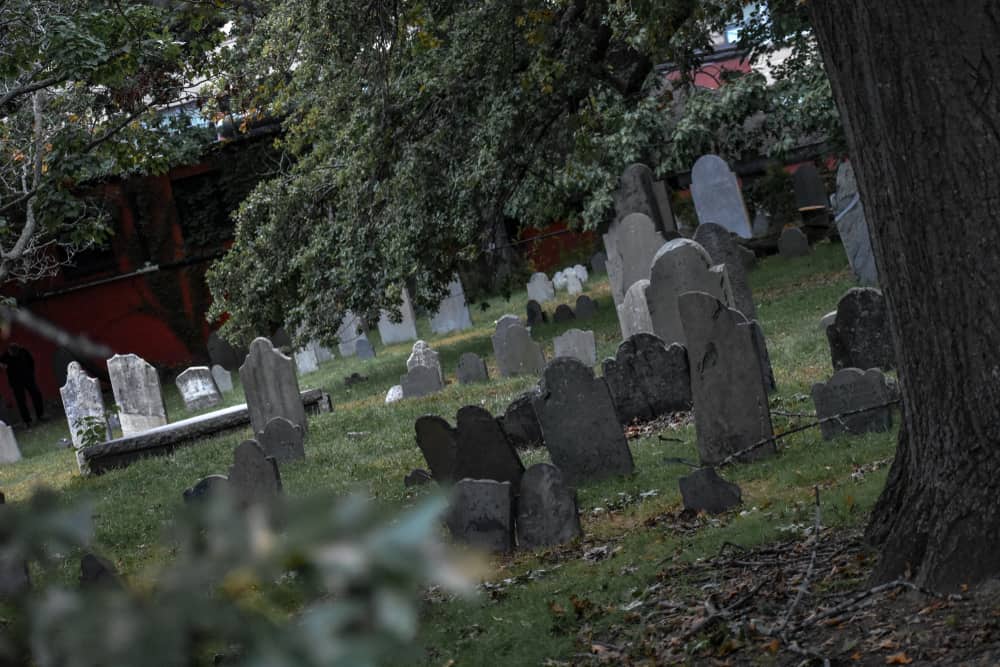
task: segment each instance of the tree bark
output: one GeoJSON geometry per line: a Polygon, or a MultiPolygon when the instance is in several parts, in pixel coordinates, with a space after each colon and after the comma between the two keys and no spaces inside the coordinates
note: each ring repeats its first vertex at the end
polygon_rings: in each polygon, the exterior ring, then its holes
{"type": "Polygon", "coordinates": [[[875,579],[886,580],[911,574],[918,583],[940,591],[951,591],[995,577],[1000,571],[1000,77],[1000,9],[990,0],[951,3],[929,0],[809,0],[813,23],[845,127],[888,304],[904,403],[903,424],[895,462],[868,529],[868,537],[882,548],[875,579]]]}

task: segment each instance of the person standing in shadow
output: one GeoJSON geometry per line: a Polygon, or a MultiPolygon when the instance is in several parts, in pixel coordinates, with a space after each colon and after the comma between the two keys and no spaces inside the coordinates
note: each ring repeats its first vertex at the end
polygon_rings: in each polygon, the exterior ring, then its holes
{"type": "Polygon", "coordinates": [[[6,369],[9,384],[13,394],[23,421],[29,427],[32,422],[26,399],[25,393],[30,394],[37,418],[40,423],[44,418],[44,412],[43,397],[36,383],[34,359],[28,351],[19,345],[11,343],[6,350],[0,357],[0,365],[6,369]]]}

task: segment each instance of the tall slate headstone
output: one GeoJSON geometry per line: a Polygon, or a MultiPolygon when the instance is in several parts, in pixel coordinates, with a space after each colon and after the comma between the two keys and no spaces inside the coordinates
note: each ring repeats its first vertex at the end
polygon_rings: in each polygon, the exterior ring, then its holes
{"type": "Polygon", "coordinates": [[[634,213],[613,224],[604,238],[608,256],[607,268],[609,281],[616,306],[623,302],[626,292],[636,281],[649,278],[652,261],[658,249],[666,242],[664,237],[651,218],[641,213],[634,213]]]}
{"type": "Polygon", "coordinates": [[[498,420],[510,443],[516,448],[532,448],[544,445],[544,440],[539,422],[534,410],[533,401],[537,393],[536,389],[524,393],[515,398],[507,407],[503,416],[498,420]]]}
{"type": "Polygon", "coordinates": [[[258,443],[266,456],[271,457],[278,463],[296,460],[301,460],[305,458],[304,441],[304,434],[302,428],[283,417],[273,417],[265,426],[262,432],[257,434],[258,443]]]}
{"type": "Polygon", "coordinates": [[[835,222],[852,270],[856,278],[862,285],[875,286],[879,285],[879,277],[870,234],[852,165],[848,162],[842,162],[838,168],[835,213],[835,222]]]}
{"type": "Polygon", "coordinates": [[[250,351],[244,363],[240,368],[240,378],[245,394],[253,433],[260,433],[273,417],[284,417],[293,423],[302,427],[304,433],[309,431],[304,408],[301,398],[295,367],[292,360],[274,348],[267,338],[258,338],[250,345],[250,351]]]}
{"type": "Polygon", "coordinates": [[[533,300],[539,303],[544,303],[555,299],[555,288],[545,273],[537,272],[532,275],[527,285],[527,292],[529,299],[533,300]]]}
{"type": "Polygon", "coordinates": [[[111,430],[106,413],[99,380],[91,377],[85,372],[79,363],[74,361],[68,364],[65,385],[59,388],[72,442],[76,450],[84,445],[82,429],[88,428],[87,420],[95,420],[104,440],[111,439],[111,430]]]}
{"type": "Polygon", "coordinates": [[[820,424],[823,439],[830,439],[842,433],[858,435],[869,432],[885,432],[892,428],[892,414],[888,403],[891,397],[886,377],[882,372],[875,368],[864,371],[857,368],[838,369],[827,383],[814,383],[811,393],[819,420],[830,419],[820,424]],[[868,411],[846,416],[839,419],[830,418],[866,408],[873,408],[868,411]]]}
{"type": "Polygon", "coordinates": [[[187,410],[192,411],[200,410],[218,405],[222,402],[222,397],[209,368],[204,366],[189,367],[175,378],[175,383],[181,395],[187,410]]]}
{"type": "Polygon", "coordinates": [[[743,238],[751,238],[751,226],[738,179],[723,159],[716,155],[708,154],[700,157],[694,164],[691,174],[691,194],[694,201],[697,216],[700,224],[715,223],[743,238]]]}
{"type": "Polygon", "coordinates": [[[486,410],[479,406],[469,405],[459,409],[456,418],[456,430],[457,450],[455,470],[454,474],[456,478],[490,479],[502,482],[509,481],[517,488],[525,468],[497,420],[486,410]]]}
{"type": "Polygon", "coordinates": [[[834,322],[826,329],[834,370],[851,367],[860,368],[880,368],[886,371],[895,368],[895,353],[889,327],[887,306],[882,291],[871,287],[850,288],[839,301],[834,322]]]}
{"type": "Polygon", "coordinates": [[[212,365],[211,373],[216,386],[222,394],[233,392],[234,388],[231,372],[220,365],[212,365]]]}
{"type": "Polygon", "coordinates": [[[654,335],[640,332],[620,344],[615,357],[605,359],[603,363],[603,375],[611,393],[619,420],[624,425],[636,420],[651,421],[664,414],[690,410],[692,403],[690,373],[686,349],[680,344],[665,345],[663,341],[654,335]]]}
{"type": "Polygon", "coordinates": [[[529,331],[518,322],[507,322],[502,327],[499,323],[496,331],[491,338],[495,357],[499,371],[502,377],[508,377],[520,375],[536,375],[541,372],[545,364],[544,356],[541,345],[533,340],[529,331]]]}
{"type": "Polygon", "coordinates": [[[597,313],[597,304],[588,295],[581,295],[577,298],[574,309],[574,312],[577,319],[584,321],[592,319],[597,313]]]}
{"type": "Polygon", "coordinates": [[[456,484],[453,490],[449,509],[446,518],[446,524],[455,540],[477,548],[495,552],[511,552],[514,547],[514,497],[512,483],[489,480],[463,479],[456,484]]]}
{"type": "Polygon", "coordinates": [[[449,295],[439,303],[437,310],[431,317],[430,322],[431,330],[438,335],[467,329],[472,327],[471,315],[465,299],[464,289],[459,278],[455,277],[449,285],[449,295]]]}
{"type": "Polygon", "coordinates": [[[650,280],[640,280],[629,287],[624,300],[617,308],[618,317],[623,340],[640,333],[653,333],[653,326],[648,306],[646,292],[650,283],[650,280]]]}
{"type": "Polygon", "coordinates": [[[518,511],[516,524],[519,548],[533,549],[558,545],[570,542],[582,534],[575,490],[568,486],[559,468],[547,463],[539,463],[529,468],[522,477],[517,505],[518,511]]]}
{"type": "Polygon", "coordinates": [[[593,331],[584,331],[577,329],[570,329],[553,340],[555,357],[567,357],[574,358],[592,368],[596,363],[596,341],[593,331]]]}
{"type": "Polygon", "coordinates": [[[434,415],[425,415],[417,419],[415,423],[416,442],[426,461],[433,477],[440,484],[450,484],[456,481],[455,473],[458,451],[457,433],[444,418],[434,415]]]}
{"type": "Polygon", "coordinates": [[[355,341],[355,353],[358,358],[362,360],[369,360],[375,358],[376,354],[374,348],[371,343],[367,338],[361,338],[355,341]]]}
{"type": "Polygon", "coordinates": [[[383,346],[417,339],[416,317],[407,288],[403,288],[401,294],[401,301],[399,308],[401,320],[397,322],[393,322],[393,315],[386,310],[381,311],[380,318],[377,326],[383,346]]]}
{"type": "Polygon", "coordinates": [[[230,488],[237,500],[242,506],[259,505],[267,505],[275,501],[282,492],[282,487],[279,469],[275,459],[267,455],[256,441],[248,439],[234,449],[234,463],[229,469],[228,479],[230,488]]]}
{"type": "Polygon", "coordinates": [[[727,274],[733,297],[733,306],[751,320],[756,319],[756,310],[746,268],[744,257],[737,243],[733,240],[730,232],[721,226],[713,223],[704,223],[695,230],[694,240],[704,248],[714,265],[725,264],[727,274]]]}
{"type": "Polygon", "coordinates": [[[135,354],[114,355],[107,363],[114,396],[118,409],[123,435],[128,436],[167,424],[166,410],[163,402],[159,378],[154,367],[135,354]]]}
{"type": "Polygon", "coordinates": [[[559,304],[555,310],[553,316],[553,321],[556,323],[563,323],[575,320],[576,318],[573,308],[566,304],[559,304]]]}

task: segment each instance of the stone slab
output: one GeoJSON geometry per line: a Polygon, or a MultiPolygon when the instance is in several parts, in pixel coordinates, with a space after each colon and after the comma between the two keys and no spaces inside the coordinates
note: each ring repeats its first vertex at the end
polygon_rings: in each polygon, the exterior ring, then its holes
{"type": "Polygon", "coordinates": [[[518,510],[516,526],[519,548],[534,549],[569,543],[582,534],[575,490],[567,485],[559,468],[547,463],[539,463],[529,468],[522,477],[518,499],[518,510]]]}

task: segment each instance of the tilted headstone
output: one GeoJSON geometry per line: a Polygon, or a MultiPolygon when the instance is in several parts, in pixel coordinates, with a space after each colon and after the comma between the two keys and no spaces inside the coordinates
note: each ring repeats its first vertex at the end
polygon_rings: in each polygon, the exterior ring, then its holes
{"type": "Polygon", "coordinates": [[[458,451],[457,431],[444,418],[434,415],[425,415],[417,419],[415,423],[416,442],[426,461],[433,477],[440,484],[450,484],[456,481],[455,473],[458,451]]]}
{"type": "Polygon", "coordinates": [[[444,385],[444,374],[439,359],[439,354],[434,350],[424,340],[418,340],[414,344],[406,363],[408,371],[413,369],[418,366],[423,366],[435,370],[442,386],[444,385]]]}
{"type": "Polygon", "coordinates": [[[700,157],[695,163],[691,172],[691,193],[698,219],[700,224],[711,223],[718,224],[743,238],[751,238],[751,226],[738,180],[725,161],[717,155],[709,154],[700,157]]]}
{"type": "Polygon", "coordinates": [[[607,251],[602,250],[593,254],[590,261],[591,268],[591,272],[596,275],[607,273],[607,251]]]}
{"type": "Polygon", "coordinates": [[[547,322],[547,316],[539,303],[534,300],[529,300],[526,306],[526,320],[528,328],[539,324],[547,322]]]}
{"type": "Polygon", "coordinates": [[[456,438],[458,445],[454,478],[492,479],[498,481],[509,481],[515,485],[519,484],[524,467],[497,420],[488,411],[481,407],[471,405],[460,408],[456,417],[456,438]]]}
{"type": "Polygon", "coordinates": [[[231,372],[220,365],[212,365],[211,373],[216,386],[222,394],[234,391],[234,387],[231,372]]]}
{"type": "Polygon", "coordinates": [[[257,338],[251,345],[245,362],[240,368],[240,379],[245,393],[251,424],[251,428],[254,433],[260,433],[273,417],[284,417],[301,426],[304,433],[308,433],[308,425],[300,394],[299,386],[294,364],[292,360],[274,348],[267,338],[257,338]]]}
{"type": "Polygon", "coordinates": [[[559,304],[556,309],[553,316],[553,321],[556,323],[563,323],[575,320],[576,318],[575,314],[570,306],[566,304],[559,304]]]}
{"type": "Polygon", "coordinates": [[[449,294],[438,306],[437,310],[431,317],[430,322],[431,330],[437,334],[443,334],[451,332],[464,330],[472,327],[471,315],[466,301],[463,287],[460,281],[456,276],[449,285],[449,294]]]}
{"type": "Polygon", "coordinates": [[[596,341],[593,331],[584,331],[577,329],[570,329],[553,340],[555,357],[567,357],[574,358],[592,368],[596,363],[596,341]]]}
{"type": "Polygon", "coordinates": [[[393,321],[394,315],[387,311],[382,309],[377,326],[383,346],[418,339],[416,327],[416,317],[407,288],[403,288],[401,292],[401,301],[399,309],[400,322],[393,321]]]}
{"type": "Polygon", "coordinates": [[[183,491],[183,499],[185,503],[190,503],[205,502],[221,493],[230,493],[231,489],[228,478],[223,475],[210,475],[201,479],[191,487],[183,491]]]}
{"type": "Polygon", "coordinates": [[[685,510],[714,514],[719,514],[739,506],[742,500],[740,487],[719,477],[714,468],[705,467],[679,479],[679,485],[685,510]]]}
{"type": "Polygon", "coordinates": [[[807,236],[798,227],[785,227],[782,232],[779,238],[778,245],[779,254],[783,257],[792,258],[807,256],[812,252],[807,236]]]}
{"type": "MultiPolygon", "coordinates": [[[[715,465],[728,456],[773,436],[767,393],[755,344],[743,314],[727,307],[715,297],[701,292],[686,292],[679,297],[679,308],[686,335],[699,455],[703,465],[715,465]]],[[[771,442],[743,456],[740,460],[755,460],[775,452],[775,444],[771,442]]]]}
{"type": "Polygon", "coordinates": [[[304,375],[317,372],[319,368],[318,364],[318,360],[313,349],[307,347],[294,351],[293,356],[297,371],[299,375],[304,375]]]}
{"type": "Polygon", "coordinates": [[[544,303],[555,299],[555,290],[554,286],[545,273],[538,272],[533,274],[527,285],[527,292],[529,299],[533,300],[539,303],[544,303]]]}
{"type": "Polygon", "coordinates": [[[614,303],[618,306],[623,302],[627,291],[637,280],[649,279],[651,266],[656,253],[666,240],[652,219],[642,213],[633,213],[614,224],[604,236],[604,240],[608,257],[607,270],[614,303]]]}
{"type": "Polygon", "coordinates": [[[68,364],[66,384],[59,389],[73,445],[77,449],[84,446],[83,431],[96,426],[103,441],[111,438],[111,432],[106,413],[99,380],[91,377],[85,372],[79,363],[74,361],[68,364]],[[93,425],[87,421],[95,421],[93,425]]]}
{"type": "Polygon", "coordinates": [[[576,295],[582,293],[582,283],[576,274],[572,269],[567,269],[568,273],[566,275],[566,290],[569,295],[576,295]]]}
{"type": "Polygon", "coordinates": [[[440,391],[444,388],[439,369],[429,366],[416,365],[400,378],[400,384],[404,398],[415,398],[429,395],[440,391]]]}
{"type": "Polygon", "coordinates": [[[273,417],[265,426],[262,432],[257,434],[258,443],[266,456],[271,457],[279,464],[287,461],[301,460],[305,458],[304,441],[304,434],[302,428],[283,417],[273,417]]]}
{"type": "Polygon", "coordinates": [[[649,280],[639,280],[629,288],[622,303],[617,308],[617,312],[623,339],[627,339],[639,333],[653,333],[653,327],[646,296],[647,289],[650,284],[649,280]]]}
{"type": "Polygon", "coordinates": [[[548,463],[539,463],[529,468],[522,477],[517,505],[518,509],[516,526],[519,547],[529,549],[553,546],[570,542],[582,534],[575,490],[569,487],[558,468],[548,463]]]}
{"type": "Polygon", "coordinates": [[[615,194],[616,220],[620,220],[633,213],[641,213],[652,219],[660,230],[674,229],[673,218],[669,206],[667,193],[661,182],[658,186],[653,173],[649,167],[639,162],[625,168],[619,181],[619,187],[615,194]],[[657,191],[662,187],[662,192],[657,191]]]}
{"type": "Polygon", "coordinates": [[[852,165],[848,162],[842,162],[838,168],[835,216],[836,225],[853,273],[862,285],[875,286],[879,285],[879,276],[868,225],[866,219],[852,165]]]}
{"type": "Polygon", "coordinates": [[[697,242],[687,239],[677,239],[667,243],[661,247],[654,258],[649,285],[646,290],[646,298],[654,333],[667,344],[676,343],[686,344],[685,330],[682,325],[678,305],[678,297],[686,292],[696,291],[706,293],[718,299],[728,306],[732,303],[731,291],[724,265],[713,265],[708,253],[697,242]]]}
{"type": "Polygon", "coordinates": [[[347,311],[343,317],[341,325],[337,332],[338,348],[342,357],[348,357],[353,356],[356,352],[356,344],[358,339],[367,338],[363,330],[363,323],[353,312],[347,311]]]}
{"type": "Polygon", "coordinates": [[[208,337],[207,346],[208,355],[212,363],[219,365],[230,371],[238,369],[245,355],[241,355],[237,348],[225,340],[216,332],[212,332],[208,337]]]}
{"type": "Polygon", "coordinates": [[[629,424],[635,420],[650,421],[662,415],[690,410],[692,402],[690,373],[686,349],[680,344],[665,345],[662,340],[651,334],[639,333],[620,344],[614,358],[606,358],[603,363],[603,375],[611,393],[620,423],[629,424]]]}
{"type": "Polygon", "coordinates": [[[864,287],[851,289],[839,300],[834,323],[826,328],[834,370],[845,368],[878,368],[889,370],[895,368],[895,353],[889,326],[887,307],[883,293],[875,288],[864,287]]]}
{"type": "Polygon", "coordinates": [[[463,479],[454,486],[446,520],[446,524],[455,540],[473,547],[494,552],[511,552],[514,547],[514,501],[513,488],[510,482],[499,482],[492,480],[463,479]]]}
{"type": "Polygon", "coordinates": [[[497,366],[502,377],[508,377],[527,374],[536,375],[541,372],[545,364],[544,356],[541,345],[533,340],[529,332],[520,322],[505,324],[502,329],[499,324],[496,332],[492,337],[492,343],[497,366]]]}
{"type": "Polygon", "coordinates": [[[484,360],[474,353],[466,352],[460,356],[456,373],[459,383],[463,385],[486,381],[489,379],[487,367],[484,360]]]}
{"type": "Polygon", "coordinates": [[[166,410],[163,402],[159,378],[154,367],[135,354],[116,355],[107,361],[107,364],[115,400],[118,407],[123,435],[128,436],[167,424],[166,410]]]}
{"type": "Polygon", "coordinates": [[[846,368],[838,370],[827,383],[814,383],[811,393],[819,420],[831,419],[820,424],[823,439],[830,439],[843,433],[858,435],[869,432],[885,432],[892,428],[891,408],[887,405],[891,398],[889,386],[885,375],[877,367],[863,371],[857,368],[846,368]],[[866,408],[874,409],[836,419],[830,418],[866,408]]]}
{"type": "Polygon", "coordinates": [[[741,247],[733,240],[730,232],[721,226],[713,223],[705,223],[698,227],[694,236],[694,241],[700,244],[708,254],[713,264],[717,265],[721,264],[725,265],[727,274],[733,297],[733,306],[751,320],[756,319],[756,310],[741,247]]]}
{"type": "Polygon", "coordinates": [[[570,482],[604,478],[630,474],[634,468],[632,456],[617,417],[611,395],[603,378],[595,378],[592,369],[574,359],[556,358],[546,366],[539,391],[533,403],[552,462],[559,467],[570,482]]]}
{"type": "Polygon", "coordinates": [[[272,503],[281,493],[282,487],[279,469],[276,461],[267,455],[255,440],[246,440],[234,449],[234,463],[229,469],[228,479],[231,491],[242,506],[272,503]]]}
{"type": "Polygon", "coordinates": [[[397,402],[404,398],[402,385],[395,385],[388,390],[384,400],[385,405],[397,402]]]}
{"type": "Polygon", "coordinates": [[[360,338],[355,343],[355,353],[358,358],[364,360],[369,360],[375,358],[376,354],[372,343],[366,338],[360,338]]]}
{"type": "Polygon", "coordinates": [[[498,420],[510,443],[516,448],[532,448],[544,445],[544,440],[533,404],[537,391],[533,390],[520,395],[514,399],[507,408],[503,416],[498,420]]]}
{"type": "Polygon", "coordinates": [[[593,318],[597,312],[597,304],[588,295],[581,295],[577,298],[574,310],[576,319],[585,321],[593,318]]]}
{"type": "Polygon", "coordinates": [[[8,464],[20,461],[22,457],[17,440],[12,427],[1,421],[0,422],[0,464],[8,464]]]}
{"type": "Polygon", "coordinates": [[[181,395],[187,410],[192,411],[200,410],[218,405],[222,402],[222,395],[216,385],[210,369],[204,366],[189,367],[175,378],[175,383],[181,395]]]}

